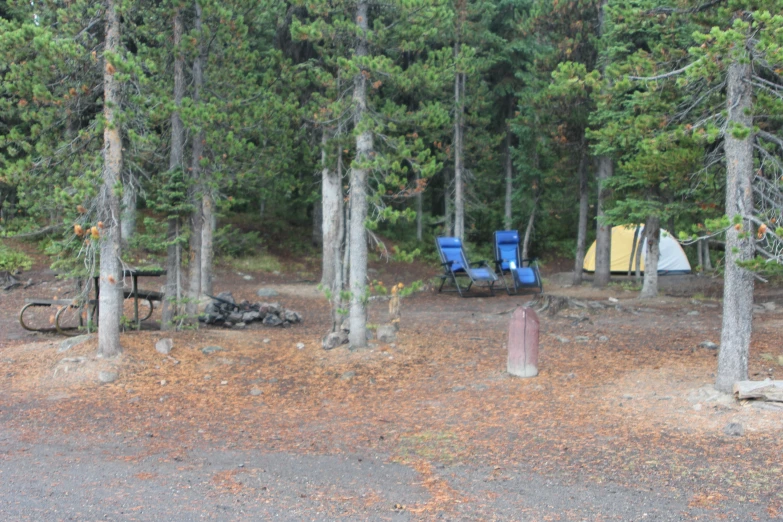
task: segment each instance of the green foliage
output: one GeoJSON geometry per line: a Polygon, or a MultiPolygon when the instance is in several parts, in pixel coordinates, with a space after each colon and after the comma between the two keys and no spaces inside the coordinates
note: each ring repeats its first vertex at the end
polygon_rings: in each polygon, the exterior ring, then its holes
{"type": "Polygon", "coordinates": [[[234,258],[241,258],[250,256],[257,252],[261,246],[262,242],[257,231],[244,232],[232,225],[227,225],[216,229],[214,236],[214,251],[216,255],[234,258]]]}
{"type": "Polygon", "coordinates": [[[29,270],[32,266],[32,259],[25,253],[7,246],[0,242],[0,271],[2,272],[15,273],[19,271],[29,270]]]}

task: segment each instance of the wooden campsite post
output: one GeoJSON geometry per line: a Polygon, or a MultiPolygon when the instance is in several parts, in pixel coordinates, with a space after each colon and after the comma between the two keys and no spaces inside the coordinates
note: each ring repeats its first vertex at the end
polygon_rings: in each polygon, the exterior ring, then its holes
{"type": "Polygon", "coordinates": [[[539,320],[533,308],[521,307],[513,312],[509,325],[507,372],[512,375],[523,377],[534,377],[538,375],[537,367],[539,346],[539,320]]]}

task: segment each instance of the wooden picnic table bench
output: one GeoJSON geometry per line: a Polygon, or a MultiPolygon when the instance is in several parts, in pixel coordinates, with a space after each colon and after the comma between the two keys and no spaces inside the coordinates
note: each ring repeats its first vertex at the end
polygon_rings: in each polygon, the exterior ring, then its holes
{"type": "MultiPolygon", "coordinates": [[[[39,298],[25,299],[25,304],[19,315],[19,320],[22,327],[29,331],[36,331],[40,332],[54,330],[63,335],[75,335],[85,326],[84,322],[87,317],[93,317],[93,323],[97,323],[99,296],[99,276],[94,277],[96,293],[94,299],[77,298],[73,299],[53,299],[39,298]],[[31,309],[54,306],[58,310],[49,319],[49,323],[54,325],[54,329],[33,325],[30,318],[25,322],[25,312],[29,316],[31,309]],[[65,316],[75,314],[78,318],[65,316]],[[73,325],[65,324],[72,321],[73,325]]],[[[152,314],[154,310],[154,302],[162,302],[165,297],[164,293],[158,291],[138,289],[138,277],[151,276],[155,277],[165,274],[165,270],[148,270],[126,269],[123,275],[132,277],[132,288],[123,288],[123,299],[134,299],[134,321],[139,329],[141,321],[147,320],[152,314]],[[139,300],[148,302],[148,311],[144,317],[139,317],[139,300]]]]}

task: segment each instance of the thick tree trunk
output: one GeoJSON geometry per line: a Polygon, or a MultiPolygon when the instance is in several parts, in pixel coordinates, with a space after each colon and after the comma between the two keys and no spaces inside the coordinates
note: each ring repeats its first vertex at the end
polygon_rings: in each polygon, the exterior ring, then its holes
{"type": "Polygon", "coordinates": [[[451,176],[449,169],[444,169],[444,202],[445,236],[452,237],[454,229],[453,226],[454,222],[453,221],[452,184],[451,176]]]}
{"type": "Polygon", "coordinates": [[[529,217],[525,232],[524,237],[522,244],[522,259],[529,259],[529,247],[533,229],[534,229],[534,223],[537,209],[538,201],[538,197],[535,197],[533,204],[533,208],[529,217]]]}
{"type": "MultiPolygon", "coordinates": [[[[454,90],[455,106],[454,129],[454,176],[455,192],[454,203],[454,236],[464,240],[464,225],[465,215],[464,192],[463,137],[463,126],[462,121],[464,109],[464,100],[462,99],[463,89],[463,73],[457,72],[455,75],[455,85],[454,90]]],[[[459,56],[459,43],[456,43],[454,51],[455,59],[459,56]]]]}
{"type": "Polygon", "coordinates": [[[595,270],[593,286],[598,287],[604,287],[610,282],[611,260],[611,236],[612,226],[604,221],[606,200],[608,196],[608,191],[605,187],[606,181],[613,176],[613,163],[611,158],[607,156],[601,156],[598,160],[598,188],[597,221],[596,252],[595,270]]]}
{"type": "Polygon", "coordinates": [[[423,191],[420,182],[420,175],[417,171],[415,180],[416,179],[417,184],[416,189],[417,191],[415,197],[416,221],[416,238],[419,243],[423,240],[423,191]]]}
{"type": "Polygon", "coordinates": [[[711,262],[709,247],[709,239],[705,239],[703,242],[703,263],[704,261],[703,267],[705,271],[712,271],[713,268],[711,262]]]}
{"type": "MultiPolygon", "coordinates": [[[[505,195],[504,218],[504,227],[506,230],[510,230],[512,226],[512,206],[513,184],[513,163],[512,158],[511,133],[510,125],[507,125],[505,142],[505,195]]],[[[511,115],[509,115],[510,120],[511,115]]]]}
{"type": "MultiPolygon", "coordinates": [[[[342,152],[338,142],[337,149],[337,162],[335,175],[338,187],[337,210],[337,237],[330,251],[324,250],[324,255],[330,254],[334,260],[334,277],[331,288],[332,294],[331,310],[332,320],[332,332],[336,332],[340,330],[344,318],[341,312],[345,307],[342,292],[344,288],[347,275],[344,271],[343,263],[347,264],[344,257],[346,252],[345,204],[342,189],[342,152]]],[[[338,128],[338,134],[341,134],[341,129],[338,128]]]]}
{"type": "Polygon", "coordinates": [[[137,222],[137,193],[136,188],[132,180],[128,180],[128,182],[123,184],[122,210],[121,213],[121,234],[123,245],[127,246],[130,239],[134,236],[137,222]]]}
{"type": "Polygon", "coordinates": [[[201,290],[202,294],[213,294],[213,239],[216,226],[216,217],[214,211],[214,201],[211,194],[206,186],[203,186],[202,207],[202,214],[203,218],[202,222],[201,241],[201,290]]]}
{"type": "MultiPolygon", "coordinates": [[[[351,203],[350,244],[350,281],[351,299],[349,316],[350,320],[349,343],[354,348],[362,348],[366,346],[366,324],[367,316],[366,303],[368,250],[365,223],[368,211],[367,190],[368,163],[371,159],[373,148],[373,135],[365,120],[367,109],[367,78],[363,70],[354,77],[354,123],[357,130],[356,143],[356,156],[351,172],[350,196],[351,203]]],[[[354,54],[358,57],[368,56],[367,33],[369,27],[368,18],[368,1],[360,0],[357,5],[356,21],[361,34],[354,54]]]]}
{"type": "Polygon", "coordinates": [[[629,277],[633,274],[633,265],[638,246],[639,244],[640,226],[636,225],[634,229],[634,235],[633,237],[631,255],[629,260],[628,275],[629,277]]]}
{"type": "Polygon", "coordinates": [[[645,260],[645,266],[643,287],[640,296],[642,298],[652,298],[658,296],[658,265],[660,254],[660,218],[657,216],[649,216],[646,221],[645,230],[647,249],[645,260]]]}
{"type": "Polygon", "coordinates": [[[589,205],[589,190],[587,160],[588,158],[583,137],[582,148],[578,170],[580,187],[579,215],[576,250],[574,270],[572,282],[573,286],[580,286],[582,283],[583,275],[584,259],[586,251],[587,229],[589,205]]]}
{"type": "Polygon", "coordinates": [[[641,263],[643,251],[643,244],[646,238],[646,229],[643,229],[639,235],[638,240],[636,241],[635,264],[635,281],[638,285],[641,281],[641,263]]]}
{"type": "MultiPolygon", "coordinates": [[[[721,343],[718,358],[718,369],[715,388],[731,394],[734,382],[748,379],[748,359],[752,325],[754,278],[752,273],[741,267],[736,263],[751,260],[754,255],[754,245],[753,234],[749,223],[743,220],[728,229],[726,236],[726,245],[721,343]]],[[[726,213],[731,223],[752,211],[753,207],[752,181],[753,177],[753,133],[751,67],[750,63],[741,63],[738,57],[728,67],[727,90],[727,105],[729,122],[751,131],[742,139],[735,138],[731,127],[726,131],[724,144],[727,170],[726,195],[726,213]]]]}
{"type": "Polygon", "coordinates": [[[343,201],[341,180],[336,170],[329,167],[327,150],[328,142],[328,136],[325,130],[322,135],[321,153],[322,171],[322,202],[321,206],[322,214],[322,274],[321,283],[324,288],[332,289],[340,262],[339,256],[334,255],[335,246],[339,249],[342,241],[338,241],[342,226],[343,201]]]}
{"type": "MultiPolygon", "coordinates": [[[[121,255],[120,202],[116,190],[121,178],[122,162],[122,140],[116,111],[120,105],[120,86],[115,76],[116,68],[108,59],[104,58],[104,116],[105,120],[104,137],[104,162],[99,205],[99,216],[104,225],[101,231],[100,250],[100,277],[98,355],[102,357],[112,357],[121,353],[120,338],[120,322],[123,301],[121,255]]],[[[120,20],[115,0],[107,0],[105,18],[106,22],[105,53],[115,55],[120,52],[120,20]]]]}
{"type": "MultiPolygon", "coordinates": [[[[190,218],[189,260],[188,269],[189,280],[188,285],[188,299],[186,310],[189,322],[197,325],[198,307],[198,301],[202,294],[201,285],[202,277],[201,273],[202,237],[203,218],[202,209],[202,168],[200,163],[203,155],[206,137],[204,130],[199,130],[193,138],[192,147],[190,201],[193,208],[190,218]]],[[[202,41],[199,41],[199,53],[194,59],[192,70],[194,91],[193,96],[194,105],[199,103],[201,91],[203,87],[203,65],[204,61],[202,41]]],[[[194,22],[194,28],[199,38],[202,38],[201,32],[202,26],[202,9],[197,0],[194,4],[195,17],[194,22]]],[[[205,122],[196,122],[200,127],[205,122]]]]}
{"type": "MultiPolygon", "coordinates": [[[[169,171],[183,168],[184,160],[184,126],[179,114],[179,110],[184,94],[184,56],[181,51],[180,46],[184,30],[181,9],[177,8],[173,21],[173,40],[175,52],[174,69],[174,102],[175,108],[171,116],[171,139],[169,165],[169,171]]],[[[173,328],[173,320],[177,313],[179,297],[178,293],[180,282],[179,263],[180,247],[176,240],[179,234],[180,224],[178,217],[169,217],[167,227],[167,240],[169,244],[167,248],[165,295],[162,307],[161,329],[166,330],[173,328]]]]}

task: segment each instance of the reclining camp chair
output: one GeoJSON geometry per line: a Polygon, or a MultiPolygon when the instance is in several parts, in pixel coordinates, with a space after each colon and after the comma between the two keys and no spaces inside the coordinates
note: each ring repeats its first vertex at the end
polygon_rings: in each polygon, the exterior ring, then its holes
{"type": "Polygon", "coordinates": [[[507,230],[505,231],[495,231],[494,236],[496,273],[503,281],[508,294],[511,295],[511,291],[505,277],[507,273],[511,276],[515,295],[519,288],[536,288],[543,294],[543,288],[538,267],[533,259],[521,259],[520,254],[519,235],[517,230],[507,230]]]}
{"type": "Polygon", "coordinates": [[[455,286],[457,291],[461,297],[466,297],[462,291],[468,292],[473,284],[484,286],[489,289],[491,295],[494,295],[493,287],[498,278],[491,270],[486,261],[482,261],[471,264],[467,259],[460,239],[455,237],[436,237],[436,246],[441,259],[441,263],[444,268],[444,273],[439,276],[442,280],[439,290],[441,292],[446,281],[451,281],[455,286]],[[461,287],[458,280],[460,278],[466,278],[470,281],[465,289],[461,287]]]}

